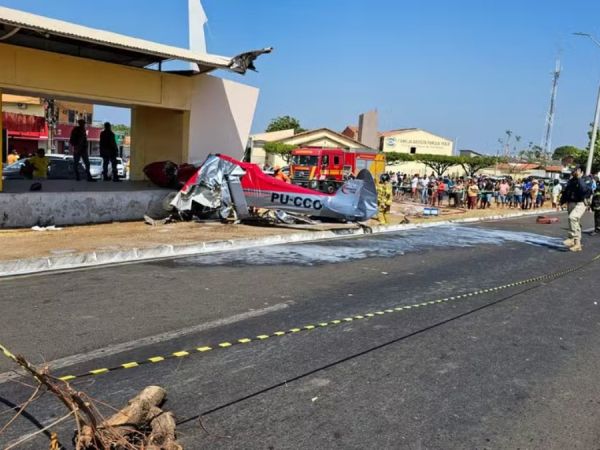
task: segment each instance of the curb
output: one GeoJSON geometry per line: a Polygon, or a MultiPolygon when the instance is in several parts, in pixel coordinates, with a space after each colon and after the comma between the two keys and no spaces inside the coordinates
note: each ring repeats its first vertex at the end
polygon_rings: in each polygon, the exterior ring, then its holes
{"type": "MultiPolygon", "coordinates": [[[[360,228],[338,230],[302,232],[288,235],[277,235],[260,238],[253,238],[219,241],[211,241],[185,245],[165,245],[149,248],[136,248],[118,251],[96,251],[71,255],[62,255],[38,258],[29,258],[0,262],[0,278],[55,271],[59,271],[156,260],[190,256],[284,244],[301,243],[317,241],[355,237],[371,234],[368,230],[360,228]]],[[[452,224],[485,222],[551,213],[556,211],[552,209],[546,209],[528,212],[500,215],[478,218],[468,218],[416,224],[380,225],[372,227],[372,234],[379,234],[393,232],[435,227],[452,224]]]]}

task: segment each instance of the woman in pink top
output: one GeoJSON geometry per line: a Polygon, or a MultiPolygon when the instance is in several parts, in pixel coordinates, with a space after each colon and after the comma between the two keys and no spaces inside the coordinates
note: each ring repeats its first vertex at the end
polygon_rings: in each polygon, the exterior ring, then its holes
{"type": "Polygon", "coordinates": [[[508,194],[509,192],[510,186],[506,179],[505,179],[503,180],[502,180],[499,186],[499,191],[498,202],[502,208],[506,207],[508,194]]]}

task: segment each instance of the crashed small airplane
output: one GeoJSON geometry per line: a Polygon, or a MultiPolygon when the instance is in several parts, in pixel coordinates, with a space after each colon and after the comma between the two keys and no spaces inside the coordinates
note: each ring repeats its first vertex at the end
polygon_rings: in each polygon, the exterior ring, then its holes
{"type": "Polygon", "coordinates": [[[370,172],[364,169],[354,178],[348,180],[332,195],[286,183],[264,173],[257,165],[238,161],[226,155],[216,154],[208,157],[170,202],[171,207],[181,214],[199,216],[208,212],[218,213],[221,219],[249,220],[260,209],[275,210],[278,220],[286,222],[290,215],[301,215],[307,217],[348,222],[360,222],[371,218],[377,213],[377,194],[374,180],[370,172]]]}

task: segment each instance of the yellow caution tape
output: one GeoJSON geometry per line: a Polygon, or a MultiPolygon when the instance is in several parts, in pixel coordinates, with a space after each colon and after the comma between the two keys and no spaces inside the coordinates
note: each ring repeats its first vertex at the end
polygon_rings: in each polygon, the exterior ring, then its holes
{"type": "MultiPolygon", "coordinates": [[[[306,325],[301,328],[292,328],[287,331],[276,331],[270,334],[264,334],[256,336],[256,340],[266,340],[273,337],[281,337],[321,328],[329,327],[360,320],[367,320],[373,318],[416,308],[442,304],[462,299],[469,299],[478,296],[528,284],[556,279],[576,271],[583,267],[583,265],[571,269],[527,279],[508,284],[444,298],[410,305],[403,305],[381,311],[377,311],[324,322],[319,322],[315,325],[306,325]]],[[[184,350],[172,353],[166,356],[154,356],[138,362],[132,361],[110,368],[100,368],[77,375],[64,375],[58,379],[67,382],[81,378],[100,375],[119,370],[136,368],[150,363],[154,364],[171,359],[188,357],[194,354],[210,352],[215,348],[226,349],[238,345],[251,343],[254,339],[242,338],[231,342],[227,341],[219,343],[214,346],[207,346],[197,347],[193,350],[184,350]]],[[[8,358],[16,362],[16,356],[4,346],[0,345],[0,351],[8,358]]],[[[600,260],[599,254],[591,262],[600,260]]]]}

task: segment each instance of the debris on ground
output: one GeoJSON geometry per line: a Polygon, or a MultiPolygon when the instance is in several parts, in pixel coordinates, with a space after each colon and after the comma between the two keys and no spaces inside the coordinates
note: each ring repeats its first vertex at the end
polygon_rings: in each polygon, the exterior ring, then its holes
{"type": "Polygon", "coordinates": [[[536,220],[537,223],[540,224],[555,224],[559,222],[559,218],[558,217],[538,216],[536,220]]]}
{"type": "Polygon", "coordinates": [[[94,400],[81,391],[74,389],[68,382],[52,377],[47,368],[39,369],[30,364],[23,356],[13,354],[5,348],[0,346],[3,354],[24,369],[25,373],[33,377],[37,384],[31,397],[19,408],[14,417],[0,429],[0,435],[22,414],[29,405],[45,393],[50,393],[65,406],[68,411],[65,415],[47,427],[10,444],[7,448],[13,448],[43,433],[49,433],[50,438],[49,449],[54,450],[64,449],[52,428],[67,420],[74,420],[76,429],[72,440],[75,450],[184,450],[177,440],[176,431],[176,423],[173,413],[161,408],[166,398],[166,390],[158,386],[148,386],[128,402],[126,406],[119,410],[106,420],[94,400]]]}

